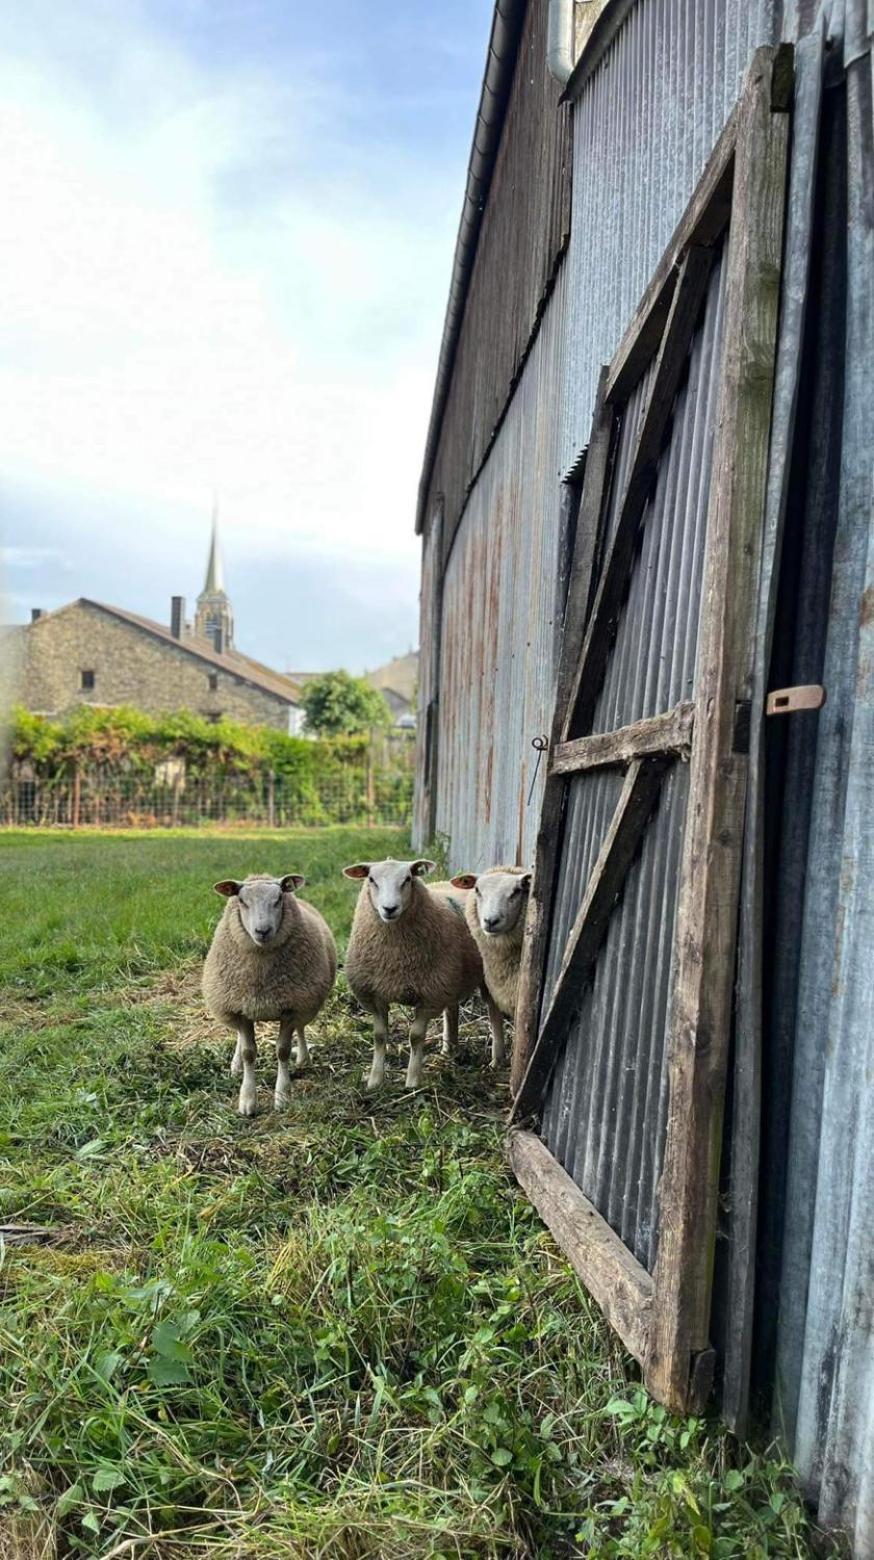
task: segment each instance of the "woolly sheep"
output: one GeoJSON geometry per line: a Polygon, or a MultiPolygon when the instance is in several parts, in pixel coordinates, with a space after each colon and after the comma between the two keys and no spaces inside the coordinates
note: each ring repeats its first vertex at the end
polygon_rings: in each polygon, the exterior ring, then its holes
{"type": "Polygon", "coordinates": [[[501,1054],[504,1048],[502,1015],[512,1020],[515,1014],[520,964],[532,874],[526,869],[514,866],[493,868],[481,874],[463,873],[452,878],[452,884],[460,890],[469,890],[465,911],[467,923],[482,958],[486,985],[497,1014],[501,1054]]]}
{"type": "Polygon", "coordinates": [[[294,1032],[298,1038],[296,1061],[302,1067],[308,1060],[305,1026],[315,1019],[332,989],[336,973],[336,950],[333,937],[321,914],[309,903],[296,899],[296,892],[306,881],[299,873],[277,878],[257,873],[241,881],[225,880],[215,884],[215,891],[228,901],[215,933],[203,970],[202,991],[209,1012],[238,1035],[230,1072],[242,1078],[238,1108],[241,1115],[252,1116],[256,1111],[255,1022],[278,1020],[277,1055],[278,1068],[274,1096],[275,1109],[281,1109],[290,1099],[289,1059],[294,1032]]]}
{"type": "Polygon", "coordinates": [[[424,885],[420,878],[435,868],[432,861],[397,862],[391,859],[376,863],[358,863],[344,868],[345,877],[362,881],[346,956],[345,972],[352,992],[374,1019],[374,1052],[366,1087],[373,1090],[383,1084],[390,1003],[414,1007],[406,1088],[416,1088],[420,1085],[427,1025],[431,1019],[444,1014],[443,1050],[450,1053],[458,1039],[458,1005],[483,986],[482,962],[464,919],[464,896],[447,884],[424,885]]]}

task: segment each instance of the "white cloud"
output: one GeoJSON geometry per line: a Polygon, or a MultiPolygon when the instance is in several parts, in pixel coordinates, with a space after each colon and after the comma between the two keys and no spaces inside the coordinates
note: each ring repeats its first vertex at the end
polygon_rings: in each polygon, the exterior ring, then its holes
{"type": "MultiPolygon", "coordinates": [[[[113,512],[115,541],[125,516],[151,514],[156,540],[202,531],[214,488],[233,552],[290,559],[300,547],[351,560],[385,556],[414,564],[413,507],[430,400],[458,185],[428,191],[399,154],[393,168],[373,168],[363,147],[313,181],[312,168],[294,173],[301,151],[292,126],[330,123],[328,87],[315,75],[278,87],[261,74],[215,79],[199,72],[128,15],[109,102],[96,103],[66,89],[60,69],[7,59],[0,69],[0,199],[6,237],[0,251],[0,461],[11,485],[75,494],[77,512],[93,494],[95,529],[113,512]]],[[[13,514],[4,528],[17,545],[13,514]]]]}
{"type": "Polygon", "coordinates": [[[70,561],[60,549],[50,547],[0,546],[0,564],[9,569],[27,570],[43,566],[48,562],[57,563],[66,568],[70,568],[70,561]]]}

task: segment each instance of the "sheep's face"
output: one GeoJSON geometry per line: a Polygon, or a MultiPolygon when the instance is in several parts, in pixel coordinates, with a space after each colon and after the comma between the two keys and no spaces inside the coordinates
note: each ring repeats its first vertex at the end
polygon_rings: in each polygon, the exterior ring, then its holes
{"type": "Polygon", "coordinates": [[[531,873],[489,872],[476,877],[471,874],[461,874],[452,880],[457,888],[474,888],[477,916],[480,927],[486,936],[503,936],[515,931],[526,910],[531,882],[531,873]]]}
{"type": "Polygon", "coordinates": [[[274,942],[282,925],[286,892],[293,892],[304,884],[305,880],[300,874],[289,874],[281,878],[254,876],[242,881],[226,880],[215,885],[216,892],[227,897],[235,896],[241,925],[256,947],[267,948],[274,942]]]}
{"type": "Polygon", "coordinates": [[[399,862],[389,859],[378,863],[359,863],[344,869],[344,875],[350,878],[365,880],[371,904],[382,921],[388,923],[399,920],[409,905],[413,889],[413,880],[434,869],[435,863],[427,860],[418,860],[411,862],[399,862]]]}

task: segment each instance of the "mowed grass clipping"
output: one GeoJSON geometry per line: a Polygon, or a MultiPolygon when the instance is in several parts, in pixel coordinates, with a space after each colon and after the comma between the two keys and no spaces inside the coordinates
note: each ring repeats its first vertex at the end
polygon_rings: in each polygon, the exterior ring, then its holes
{"type": "Polygon", "coordinates": [[[259,1066],[263,1112],[251,1122],[236,1117],[230,1041],[205,1017],[198,996],[198,965],[222,907],[210,886],[219,877],[298,870],[343,943],[356,892],[339,874],[345,862],[408,851],[398,833],[337,830],[279,836],[0,836],[0,945],[4,1066],[0,1078],[0,1223],[5,1230],[0,1277],[0,1557],[33,1560],[37,1555],[274,1557],[559,1556],[808,1556],[815,1548],[789,1469],[774,1455],[737,1447],[711,1421],[675,1421],[646,1398],[630,1365],[506,1170],[502,1150],[507,1081],[488,1075],[486,1029],[477,1004],[463,1016],[461,1057],[452,1065],[431,1050],[422,1091],[405,1095],[400,1043],[378,1098],[362,1090],[371,1032],[342,985],[312,1033],[313,1061],[281,1116],[269,1109],[275,1059],[265,1038],[259,1066]]]}

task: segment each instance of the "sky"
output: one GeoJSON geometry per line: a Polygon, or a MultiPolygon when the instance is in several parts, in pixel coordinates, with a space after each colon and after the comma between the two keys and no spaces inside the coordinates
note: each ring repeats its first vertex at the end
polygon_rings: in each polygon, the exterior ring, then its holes
{"type": "Polygon", "coordinates": [[[0,8],[0,208],[5,216],[0,271],[0,617],[19,622],[84,594],[168,622],[170,595],[185,594],[191,609],[203,582],[214,495],[239,648],[281,669],[371,668],[417,644],[419,555],[414,512],[452,259],[492,11],[487,0],[74,0],[29,0],[0,8]]]}

